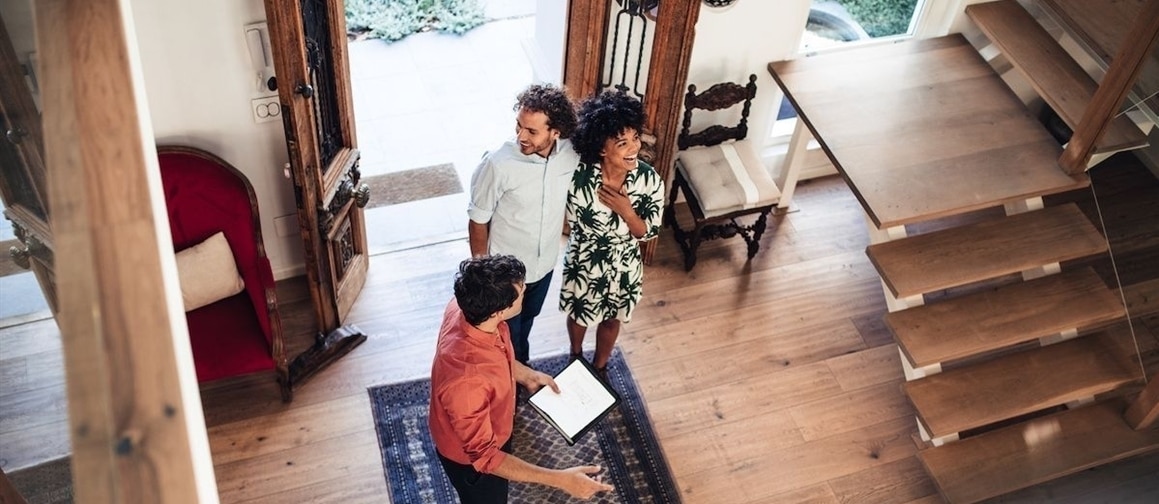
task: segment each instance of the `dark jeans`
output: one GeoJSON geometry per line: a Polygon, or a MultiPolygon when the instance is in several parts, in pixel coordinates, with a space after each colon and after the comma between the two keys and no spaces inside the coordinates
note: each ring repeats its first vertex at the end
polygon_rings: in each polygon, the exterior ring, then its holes
{"type": "MultiPolygon", "coordinates": [[[[479,473],[470,465],[463,465],[450,460],[439,454],[437,454],[446,475],[460,497],[461,504],[507,504],[509,481],[495,475],[479,473]]],[[[510,439],[504,446],[502,450],[509,453],[511,448],[510,439]]]]}
{"type": "Polygon", "coordinates": [[[535,318],[540,312],[543,305],[554,273],[550,271],[543,279],[526,285],[522,310],[519,314],[507,320],[511,335],[512,344],[516,360],[526,364],[529,359],[529,335],[535,318]]]}

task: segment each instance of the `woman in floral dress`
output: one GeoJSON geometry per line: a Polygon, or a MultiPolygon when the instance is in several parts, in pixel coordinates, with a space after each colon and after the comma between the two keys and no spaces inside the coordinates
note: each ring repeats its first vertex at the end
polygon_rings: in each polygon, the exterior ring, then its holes
{"type": "Polygon", "coordinates": [[[564,260],[560,307],[566,314],[572,359],[582,358],[581,351],[587,328],[596,324],[596,348],[592,364],[606,381],[606,365],[619,334],[622,322],[628,322],[642,295],[643,268],[639,242],[654,238],[660,231],[663,200],[663,182],[653,168],[637,158],[641,146],[640,135],[644,119],[643,107],[639,101],[621,92],[607,91],[586,100],[580,107],[578,126],[572,136],[573,144],[581,159],[569,190],[566,213],[570,234],[564,260]]]}

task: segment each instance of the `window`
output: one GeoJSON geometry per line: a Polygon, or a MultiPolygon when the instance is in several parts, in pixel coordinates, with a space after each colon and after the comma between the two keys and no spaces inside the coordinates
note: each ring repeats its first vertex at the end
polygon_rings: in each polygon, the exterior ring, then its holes
{"type": "MultiPolygon", "coordinates": [[[[920,14],[925,0],[813,0],[805,29],[800,42],[799,52],[807,54],[880,40],[906,38],[914,35],[920,14]]],[[[770,129],[770,140],[776,143],[787,140],[796,125],[796,112],[787,100],[782,99],[774,124],[770,129]]]]}

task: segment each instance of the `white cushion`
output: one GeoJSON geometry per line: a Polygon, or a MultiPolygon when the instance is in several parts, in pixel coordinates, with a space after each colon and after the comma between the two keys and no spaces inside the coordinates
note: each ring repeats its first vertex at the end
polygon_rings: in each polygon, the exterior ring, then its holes
{"type": "Polygon", "coordinates": [[[219,232],[204,241],[177,253],[176,260],[183,301],[187,312],[237,294],[244,289],[244,282],[239,274],[229,245],[223,233],[219,232]]]}
{"type": "Polygon", "coordinates": [[[748,140],[743,140],[707,147],[699,146],[680,151],[677,155],[677,167],[688,182],[706,217],[712,217],[746,209],[774,204],[779,200],[780,192],[768,171],[757,156],[748,140]]]}

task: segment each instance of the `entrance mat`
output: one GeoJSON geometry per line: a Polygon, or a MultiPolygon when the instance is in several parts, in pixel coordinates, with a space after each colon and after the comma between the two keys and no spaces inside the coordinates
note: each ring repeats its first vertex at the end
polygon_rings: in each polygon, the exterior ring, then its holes
{"type": "Polygon", "coordinates": [[[366,208],[373,208],[461,193],[463,189],[453,164],[448,163],[426,167],[366,177],[360,180],[370,186],[370,200],[366,208]]]}
{"type": "Polygon", "coordinates": [[[63,457],[48,462],[14,471],[6,475],[13,486],[29,504],[73,504],[73,498],[70,461],[70,457],[63,457]]]}

